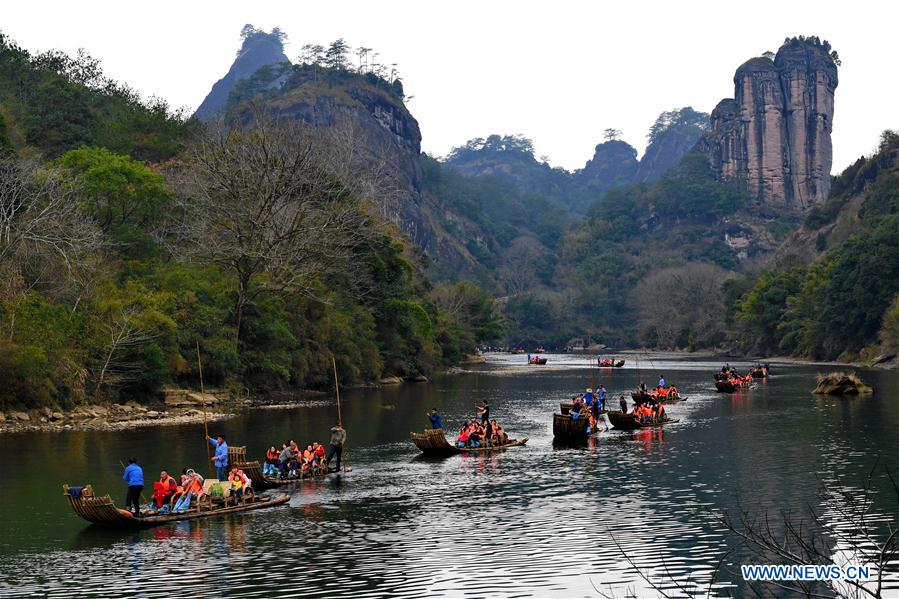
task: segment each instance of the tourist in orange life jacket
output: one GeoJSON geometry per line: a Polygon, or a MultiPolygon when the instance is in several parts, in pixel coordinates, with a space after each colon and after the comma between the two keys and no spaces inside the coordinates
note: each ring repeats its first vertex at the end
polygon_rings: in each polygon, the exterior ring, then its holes
{"type": "Polygon", "coordinates": [[[235,467],[230,470],[229,477],[231,484],[232,493],[237,500],[241,499],[246,489],[251,486],[252,482],[246,474],[240,469],[235,467]]]}
{"type": "Polygon", "coordinates": [[[312,445],[308,445],[306,449],[303,451],[302,458],[302,469],[304,473],[309,473],[315,459],[315,455],[313,450],[312,445]]]}
{"type": "Polygon", "coordinates": [[[190,475],[188,474],[188,470],[185,466],[182,471],[180,478],[180,482],[176,488],[176,490],[171,499],[172,506],[177,502],[186,490],[190,482],[190,475]]]}
{"type": "Polygon", "coordinates": [[[179,500],[173,506],[172,512],[182,512],[189,509],[192,499],[201,497],[204,493],[203,486],[203,477],[201,476],[192,469],[187,470],[188,479],[185,486],[182,487],[182,494],[179,500]]]}
{"type": "Polygon", "coordinates": [[[177,484],[174,478],[169,475],[166,471],[162,471],[160,475],[160,480],[154,483],[153,501],[157,509],[161,508],[177,491],[177,484]]]}
{"type": "Polygon", "coordinates": [[[492,422],[493,426],[495,443],[497,445],[502,445],[506,443],[508,438],[506,433],[502,427],[494,419],[492,422]]]}
{"type": "Polygon", "coordinates": [[[317,442],[313,442],[313,450],[315,454],[317,459],[320,461],[324,460],[325,456],[325,450],[323,445],[317,442]]]}
{"type": "Polygon", "coordinates": [[[470,447],[480,447],[483,436],[482,430],[479,424],[476,421],[473,425],[472,429],[469,433],[469,439],[468,443],[470,447]]]}
{"type": "Polygon", "coordinates": [[[266,457],[264,465],[263,474],[267,476],[273,476],[276,474],[278,466],[278,460],[280,452],[275,446],[271,446],[266,453],[266,457]]]}
{"type": "Polygon", "coordinates": [[[465,447],[468,445],[470,437],[469,436],[469,427],[467,426],[463,426],[457,439],[457,447],[465,447]]]}

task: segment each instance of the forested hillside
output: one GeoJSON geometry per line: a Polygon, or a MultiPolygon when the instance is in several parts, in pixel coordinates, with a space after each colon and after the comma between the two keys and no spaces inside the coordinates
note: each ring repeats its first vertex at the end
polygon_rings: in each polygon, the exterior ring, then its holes
{"type": "Polygon", "coordinates": [[[491,297],[468,285],[444,285],[433,298],[407,243],[372,207],[378,199],[365,194],[336,162],[344,153],[339,140],[297,123],[277,122],[266,116],[252,123],[206,126],[169,110],[161,101],[148,102],[102,75],[98,62],[85,55],[73,58],[54,52],[34,56],[4,38],[0,39],[0,229],[0,268],[3,284],[0,295],[0,406],[72,405],[89,402],[153,396],[164,383],[195,385],[198,342],[209,384],[258,390],[324,386],[331,382],[330,359],[335,356],[342,382],[369,382],[389,373],[403,376],[429,372],[470,352],[477,338],[494,339],[499,331],[491,297]]]}
{"type": "Polygon", "coordinates": [[[749,281],[734,281],[728,293],[735,298],[728,315],[734,329],[734,342],[747,351],[807,356],[820,359],[838,358],[871,360],[880,355],[895,355],[899,348],[899,228],[899,136],[891,130],[882,134],[878,151],[874,155],[860,159],[834,179],[829,200],[810,213],[802,228],[788,239],[778,253],[777,268],[749,281]]]}

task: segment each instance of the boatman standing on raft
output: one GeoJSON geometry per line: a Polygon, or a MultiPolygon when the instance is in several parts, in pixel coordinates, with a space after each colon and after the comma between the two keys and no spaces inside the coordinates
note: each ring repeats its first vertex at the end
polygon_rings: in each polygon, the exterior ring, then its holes
{"type": "Polygon", "coordinates": [[[481,418],[482,422],[485,426],[489,423],[490,415],[490,410],[487,400],[482,400],[482,406],[478,407],[478,414],[481,418]]]}
{"type": "Polygon", "coordinates": [[[126,509],[133,508],[133,513],[136,517],[140,517],[140,499],[144,484],[143,473],[142,469],[137,463],[136,458],[128,458],[129,465],[124,469],[123,479],[127,485],[127,491],[125,503],[126,509]]]}
{"type": "Polygon", "coordinates": [[[342,427],[340,423],[339,423],[331,429],[331,437],[328,452],[326,459],[326,465],[329,467],[332,458],[336,455],[336,465],[338,473],[341,467],[342,450],[346,440],[346,432],[342,427]]]}
{"type": "Polygon", "coordinates": [[[224,482],[228,477],[227,469],[228,465],[228,446],[223,435],[219,435],[216,439],[208,436],[208,440],[215,448],[215,455],[212,460],[217,472],[217,479],[224,482]]]}
{"type": "Polygon", "coordinates": [[[442,417],[439,413],[435,406],[428,415],[432,428],[433,429],[442,429],[442,417]]]}

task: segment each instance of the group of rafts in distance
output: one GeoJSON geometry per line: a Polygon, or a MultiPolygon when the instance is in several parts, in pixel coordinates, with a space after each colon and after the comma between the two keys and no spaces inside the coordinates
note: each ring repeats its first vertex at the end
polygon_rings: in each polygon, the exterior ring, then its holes
{"type": "MultiPolygon", "coordinates": [[[[641,381],[637,389],[632,393],[633,407],[629,408],[624,395],[619,396],[619,410],[607,409],[605,390],[589,388],[569,401],[560,403],[560,412],[553,415],[553,433],[556,440],[579,442],[605,428],[605,417],[613,429],[634,430],[651,427],[657,427],[678,421],[669,417],[666,410],[666,405],[686,400],[673,385],[668,385],[664,376],[660,376],[658,385],[651,390],[641,381]]],[[[451,455],[461,453],[480,453],[524,445],[528,438],[513,439],[504,433],[500,436],[491,435],[491,427],[495,427],[495,421],[485,420],[479,425],[477,420],[465,422],[454,444],[447,438],[442,425],[410,434],[411,441],[426,455],[451,455]]],[[[625,361],[599,357],[596,362],[601,368],[622,367],[625,361]]],[[[545,364],[545,358],[539,358],[541,362],[534,362],[539,356],[528,356],[528,364],[545,364]]],[[[489,409],[485,403],[477,409],[480,417],[489,409]]]]}
{"type": "Polygon", "coordinates": [[[770,368],[768,364],[757,364],[748,371],[747,375],[740,375],[736,369],[731,367],[729,364],[725,364],[719,372],[715,373],[715,387],[718,392],[732,393],[752,386],[755,380],[766,379],[768,376],[770,368]]]}
{"type": "Polygon", "coordinates": [[[657,386],[651,390],[641,381],[637,389],[630,394],[634,404],[629,408],[624,394],[618,397],[619,410],[615,410],[608,407],[603,393],[598,395],[590,388],[570,401],[560,403],[560,412],[553,415],[553,429],[554,439],[563,441],[576,442],[584,441],[590,436],[605,428],[603,418],[607,418],[612,428],[628,431],[644,428],[653,428],[678,421],[669,417],[665,405],[687,400],[678,391],[676,387],[668,384],[663,375],[660,375],[657,386]]]}

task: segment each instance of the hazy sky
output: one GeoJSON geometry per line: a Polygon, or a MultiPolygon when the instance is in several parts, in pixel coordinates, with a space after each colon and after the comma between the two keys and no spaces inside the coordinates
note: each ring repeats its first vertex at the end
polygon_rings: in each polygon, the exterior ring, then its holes
{"type": "Polygon", "coordinates": [[[61,49],[72,53],[81,47],[102,60],[107,74],[130,84],[144,94],[165,97],[171,104],[196,109],[213,83],[227,72],[239,45],[238,33],[246,22],[267,30],[278,25],[290,36],[286,54],[293,60],[304,43],[326,43],[343,36],[351,45],[373,47],[386,63],[397,62],[407,93],[415,97],[407,104],[421,126],[423,150],[440,155],[471,138],[496,133],[520,133],[534,139],[538,155],[546,154],[552,164],[572,169],[582,167],[606,128],[615,127],[642,153],[648,128],[661,111],[687,105],[709,112],[720,99],[733,95],[733,71],[746,59],[777,48],[787,35],[814,34],[829,39],[842,58],[834,124],[834,173],[873,149],[883,128],[899,127],[899,77],[895,72],[895,29],[899,11],[893,3],[758,1],[738,5],[721,2],[618,2],[457,0],[443,3],[417,1],[247,2],[155,1],[147,4],[116,1],[49,2],[33,0],[3,4],[0,29],[29,50],[61,49]]]}

